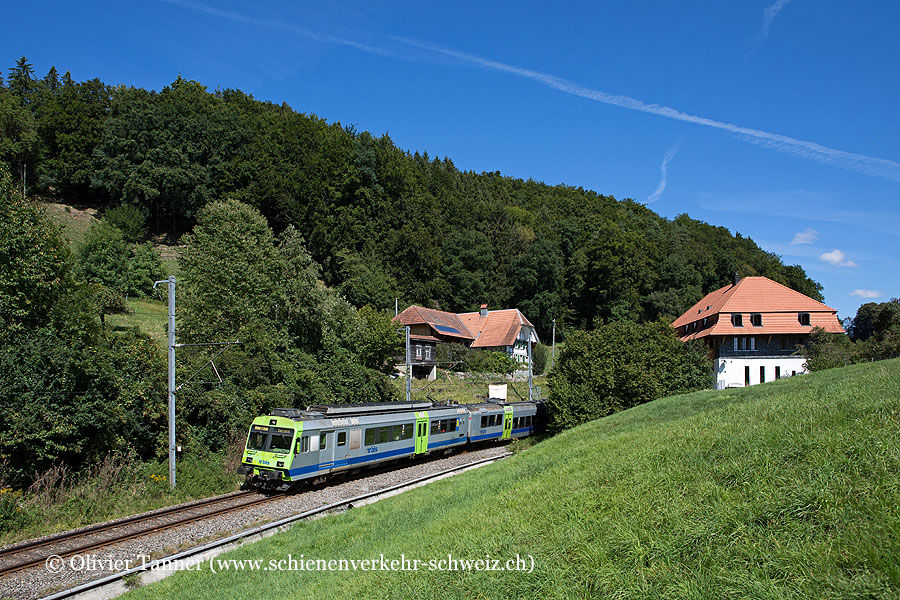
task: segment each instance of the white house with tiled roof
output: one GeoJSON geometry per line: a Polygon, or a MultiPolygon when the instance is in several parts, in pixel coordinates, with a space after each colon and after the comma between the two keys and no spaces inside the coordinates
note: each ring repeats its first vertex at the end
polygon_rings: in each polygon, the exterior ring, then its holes
{"type": "Polygon", "coordinates": [[[751,385],[806,372],[804,356],[796,354],[797,348],[807,343],[809,333],[815,327],[820,327],[829,332],[844,333],[835,309],[765,277],[747,277],[708,294],[672,323],[682,341],[699,339],[705,342],[713,359],[717,389],[751,385]]]}
{"type": "Polygon", "coordinates": [[[476,337],[471,344],[472,348],[504,352],[519,363],[527,368],[529,344],[533,345],[540,342],[533,324],[517,309],[488,310],[487,305],[482,305],[479,312],[461,313],[457,315],[469,332],[476,337]]]}

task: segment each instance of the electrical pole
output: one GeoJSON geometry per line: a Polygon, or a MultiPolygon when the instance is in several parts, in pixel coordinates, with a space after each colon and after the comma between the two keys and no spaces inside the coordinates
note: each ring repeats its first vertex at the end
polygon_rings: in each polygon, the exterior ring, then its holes
{"type": "Polygon", "coordinates": [[[405,328],[406,358],[406,398],[407,402],[411,401],[411,385],[412,371],[410,345],[410,327],[408,324],[405,328]]]}
{"type": "Polygon", "coordinates": [[[168,287],[168,414],[169,436],[169,479],[171,488],[176,489],[176,470],[175,421],[175,395],[176,391],[175,382],[175,286],[176,280],[175,276],[170,276],[167,280],[158,281],[154,282],[154,289],[158,284],[166,283],[168,287]]]}
{"type": "Polygon", "coordinates": [[[395,298],[395,317],[398,316],[398,298],[395,298]]]}
{"type": "Polygon", "coordinates": [[[167,280],[156,281],[153,286],[155,290],[157,285],[165,283],[168,288],[168,394],[169,474],[170,487],[175,490],[176,484],[176,454],[175,419],[175,397],[178,389],[192,381],[206,366],[206,364],[184,381],[180,386],[176,387],[175,382],[175,348],[189,346],[223,346],[222,350],[208,361],[219,382],[200,382],[204,383],[221,383],[222,379],[213,361],[229,347],[233,345],[240,345],[241,341],[226,342],[175,344],[175,288],[176,280],[175,276],[169,276],[167,280]]]}
{"type": "Polygon", "coordinates": [[[528,398],[531,402],[533,398],[533,391],[532,368],[532,347],[531,334],[529,334],[529,338],[527,343],[528,353],[528,398]]]}
{"type": "Polygon", "coordinates": [[[555,367],[555,326],[556,318],[553,319],[552,348],[551,369],[555,367]]]}

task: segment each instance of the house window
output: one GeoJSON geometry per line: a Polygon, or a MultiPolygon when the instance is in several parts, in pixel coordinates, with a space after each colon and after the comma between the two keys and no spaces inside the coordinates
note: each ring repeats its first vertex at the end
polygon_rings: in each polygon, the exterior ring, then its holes
{"type": "Polygon", "coordinates": [[[415,356],[418,360],[422,358],[422,346],[420,345],[416,345],[415,350],[415,356]]]}
{"type": "Polygon", "coordinates": [[[425,346],[425,359],[427,360],[431,360],[431,352],[432,350],[431,346],[425,346]]]}
{"type": "Polygon", "coordinates": [[[742,321],[742,315],[740,314],[733,314],[731,318],[732,324],[735,327],[741,327],[743,326],[742,321]]]}
{"type": "Polygon", "coordinates": [[[739,339],[738,337],[734,337],[733,340],[734,350],[736,353],[739,349],[739,339]]]}
{"type": "Polygon", "coordinates": [[[800,324],[804,326],[810,326],[810,317],[809,313],[805,313],[801,312],[802,313],[798,313],[798,319],[800,324]]]}
{"type": "Polygon", "coordinates": [[[781,378],[780,366],[775,366],[775,378],[776,380],[781,378]]]}
{"type": "Polygon", "coordinates": [[[761,327],[762,325],[762,315],[758,313],[751,315],[751,325],[755,327],[761,327]]]}
{"type": "Polygon", "coordinates": [[[760,366],[760,383],[766,382],[765,381],[765,368],[764,366],[760,366]]]}
{"type": "Polygon", "coordinates": [[[749,386],[750,384],[750,368],[749,366],[745,366],[745,386],[749,386]]]}
{"type": "Polygon", "coordinates": [[[758,338],[752,337],[748,339],[750,339],[750,349],[751,351],[755,351],[757,350],[756,343],[756,339],[758,338]]]}

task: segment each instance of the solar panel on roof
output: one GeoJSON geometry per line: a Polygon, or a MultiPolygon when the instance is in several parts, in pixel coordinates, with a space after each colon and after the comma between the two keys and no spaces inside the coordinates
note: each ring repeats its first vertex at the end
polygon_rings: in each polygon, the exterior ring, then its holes
{"type": "Polygon", "coordinates": [[[449,333],[458,335],[462,336],[464,334],[457,329],[452,327],[437,325],[433,325],[434,328],[445,333],[449,333]]]}

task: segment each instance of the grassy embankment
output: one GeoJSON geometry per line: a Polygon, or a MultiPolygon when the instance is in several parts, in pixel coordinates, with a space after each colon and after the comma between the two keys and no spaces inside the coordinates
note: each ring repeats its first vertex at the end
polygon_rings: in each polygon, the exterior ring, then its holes
{"type": "Polygon", "coordinates": [[[231,461],[222,454],[189,455],[182,458],[177,467],[178,488],[174,491],[169,488],[167,462],[141,462],[109,458],[88,473],[75,474],[62,468],[53,469],[43,474],[30,489],[23,493],[9,489],[0,489],[0,546],[19,541],[227,492],[237,490],[241,479],[234,471],[238,460],[231,450],[231,461]]]}
{"type": "Polygon", "coordinates": [[[663,399],[570,430],[538,444],[503,462],[338,515],[297,525],[284,534],[233,551],[224,558],[269,560],[303,556],[312,559],[417,558],[510,558],[517,554],[534,556],[535,572],[299,572],[181,573],[131,594],[131,598],[191,598],[254,597],[262,591],[269,597],[400,597],[767,598],[898,598],[900,584],[900,359],[833,370],[738,390],[710,391],[663,399]]]}

